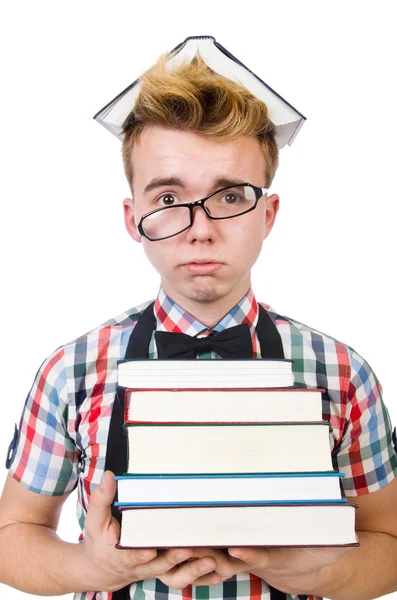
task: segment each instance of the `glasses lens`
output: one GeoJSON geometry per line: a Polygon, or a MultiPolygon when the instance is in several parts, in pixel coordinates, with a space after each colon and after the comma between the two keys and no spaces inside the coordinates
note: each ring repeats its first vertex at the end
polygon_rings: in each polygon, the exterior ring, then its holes
{"type": "Polygon", "coordinates": [[[243,185],[239,186],[235,186],[219,192],[217,192],[206,201],[206,207],[213,218],[224,218],[236,216],[245,212],[251,209],[255,206],[256,200],[254,189],[247,185],[243,185]]]}
{"type": "Polygon", "coordinates": [[[142,227],[146,235],[153,240],[169,237],[178,233],[190,226],[190,212],[188,208],[175,206],[175,207],[170,208],[149,214],[142,220],[142,227]]]}

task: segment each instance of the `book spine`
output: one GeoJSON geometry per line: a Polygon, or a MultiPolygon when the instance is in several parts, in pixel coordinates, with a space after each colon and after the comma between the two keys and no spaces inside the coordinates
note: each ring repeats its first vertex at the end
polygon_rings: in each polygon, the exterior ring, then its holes
{"type": "Polygon", "coordinates": [[[327,421],[315,421],[289,422],[291,421],[283,422],[232,422],[155,422],[133,421],[131,422],[125,422],[123,426],[127,428],[140,427],[162,427],[170,425],[180,427],[225,427],[229,426],[238,427],[242,426],[247,427],[260,427],[299,426],[327,426],[332,430],[331,422],[327,421]]]}
{"type": "Polygon", "coordinates": [[[136,479],[140,480],[145,479],[174,479],[178,480],[183,479],[250,479],[255,478],[259,479],[268,478],[301,478],[324,477],[330,477],[345,478],[344,474],[334,470],[331,471],[301,472],[285,473],[287,472],[277,473],[249,474],[242,473],[230,474],[197,474],[197,473],[178,475],[165,475],[161,474],[157,475],[134,475],[128,474],[126,475],[114,476],[114,480],[136,479]]]}
{"type": "Polygon", "coordinates": [[[186,502],[135,502],[115,502],[114,506],[121,508],[148,508],[191,507],[214,507],[237,506],[299,506],[316,505],[321,504],[330,505],[347,504],[347,499],[342,498],[340,499],[325,499],[284,501],[280,499],[272,501],[236,501],[208,502],[204,501],[186,502]]]}
{"type": "MultiPolygon", "coordinates": [[[[185,507],[187,511],[188,510],[200,508],[210,509],[212,506],[217,508],[222,507],[229,509],[237,507],[235,504],[230,504],[220,503],[218,504],[212,504],[208,506],[202,507],[196,505],[185,507]]],[[[333,501],[325,503],[320,506],[339,506],[341,510],[351,508],[358,509],[358,504],[336,503],[333,501]]],[[[284,507],[289,506],[293,507],[297,504],[290,501],[279,504],[272,503],[271,506],[277,506],[284,507]]],[[[128,507],[121,507],[118,509],[122,512],[126,510],[143,510],[139,508],[141,507],[130,506],[128,507]]],[[[309,503],[305,501],[299,505],[299,507],[312,506],[318,506],[318,503],[309,503]]],[[[243,506],[249,506],[258,507],[258,504],[246,504],[243,506]]],[[[179,506],[172,506],[168,508],[172,510],[180,508],[179,506]]],[[[147,510],[151,510],[157,507],[152,506],[147,508],[147,510]]],[[[237,506],[241,506],[241,503],[238,503],[237,506]]]]}
{"type": "Polygon", "coordinates": [[[169,391],[182,393],[187,391],[200,393],[203,392],[216,392],[220,391],[227,392],[263,392],[265,393],[284,392],[288,391],[289,393],[300,392],[318,392],[325,393],[325,388],[308,388],[295,385],[287,388],[281,387],[266,388],[260,387],[255,387],[215,388],[211,387],[205,388],[191,388],[187,387],[181,388],[170,387],[158,388],[143,388],[127,387],[119,386],[124,390],[131,392],[137,392],[141,393],[150,392],[160,392],[169,391]]]}

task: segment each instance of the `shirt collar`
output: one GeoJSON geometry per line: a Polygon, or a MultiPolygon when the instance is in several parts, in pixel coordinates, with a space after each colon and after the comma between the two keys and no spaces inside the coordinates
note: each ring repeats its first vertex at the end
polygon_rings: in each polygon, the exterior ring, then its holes
{"type": "Polygon", "coordinates": [[[259,316],[259,308],[251,287],[247,293],[214,327],[210,329],[204,324],[197,320],[169,297],[161,286],[154,307],[154,312],[156,319],[156,327],[157,331],[165,331],[181,333],[193,336],[202,333],[206,334],[212,331],[222,332],[225,329],[241,324],[246,323],[250,326],[251,336],[254,333],[259,316]]]}

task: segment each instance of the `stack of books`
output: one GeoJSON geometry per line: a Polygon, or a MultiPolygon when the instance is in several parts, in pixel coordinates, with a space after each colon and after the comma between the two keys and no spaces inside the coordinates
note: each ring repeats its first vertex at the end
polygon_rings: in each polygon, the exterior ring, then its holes
{"type": "Polygon", "coordinates": [[[270,546],[325,546],[356,545],[353,507],[341,496],[340,473],[333,471],[329,437],[330,424],[322,420],[322,390],[295,388],[291,360],[226,360],[158,360],[121,360],[118,365],[118,384],[123,390],[125,411],[124,424],[128,440],[128,473],[117,477],[118,497],[116,504],[122,512],[120,547],[136,548],[270,546]]]}

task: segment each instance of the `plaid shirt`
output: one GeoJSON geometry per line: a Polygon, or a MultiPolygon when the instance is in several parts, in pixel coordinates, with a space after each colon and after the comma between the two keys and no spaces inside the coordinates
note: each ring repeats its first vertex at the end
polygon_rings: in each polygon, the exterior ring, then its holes
{"type": "MultiPolygon", "coordinates": [[[[26,402],[20,424],[20,439],[10,469],[11,475],[29,490],[46,495],[62,495],[78,487],[78,515],[82,531],[80,542],[84,541],[84,521],[91,493],[100,482],[104,469],[108,431],[117,380],[117,361],[124,357],[130,335],[139,316],[149,303],[145,303],[105,323],[92,331],[55,351],[40,367],[26,402]]],[[[341,481],[346,496],[355,496],[376,491],[392,480],[397,473],[397,460],[392,445],[390,420],[381,396],[381,387],[367,363],[351,348],[307,326],[278,314],[268,306],[264,305],[281,335],[285,357],[294,359],[293,368],[296,385],[300,387],[321,387],[327,390],[328,397],[323,403],[323,418],[332,424],[330,440],[335,467],[346,476],[341,481]]],[[[247,598],[251,600],[269,600],[269,589],[264,581],[248,573],[242,573],[216,586],[189,586],[182,590],[170,589],[157,579],[140,581],[131,585],[131,597],[135,600],[186,600],[190,599],[211,600],[222,598],[247,598]]],[[[251,330],[254,358],[260,358],[260,348],[255,329],[258,319],[258,305],[251,290],[211,331],[176,304],[161,289],[155,304],[157,330],[180,332],[194,336],[200,333],[204,335],[246,322],[251,330]]],[[[110,600],[113,594],[105,592],[87,592],[75,595],[76,600],[110,600]]],[[[157,358],[154,333],[149,348],[149,358],[157,358]]],[[[198,358],[220,358],[215,353],[207,353],[198,358]]]]}

